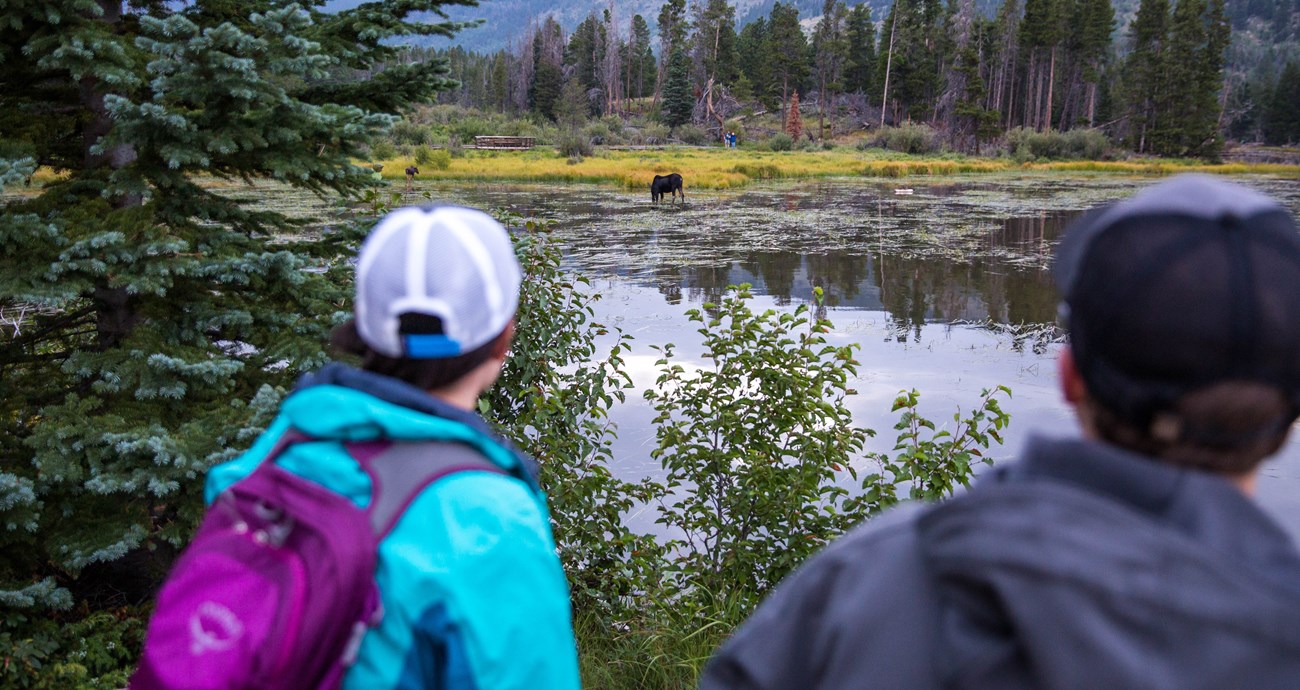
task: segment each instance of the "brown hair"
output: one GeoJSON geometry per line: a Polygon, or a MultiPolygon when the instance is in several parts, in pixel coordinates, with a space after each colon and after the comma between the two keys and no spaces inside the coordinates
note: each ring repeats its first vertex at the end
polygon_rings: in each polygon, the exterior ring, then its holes
{"type": "MultiPolygon", "coordinates": [[[[335,328],[331,335],[330,344],[336,351],[361,356],[361,369],[401,380],[425,390],[436,390],[455,382],[489,359],[495,350],[501,347],[503,338],[508,341],[513,333],[509,325],[496,337],[487,343],[469,352],[457,356],[442,358],[423,358],[391,357],[375,352],[361,338],[354,319],[349,321],[335,328]]],[[[437,318],[414,314],[402,315],[400,331],[404,333],[420,333],[441,332],[441,324],[437,318]]]]}
{"type": "Polygon", "coordinates": [[[1201,388],[1184,395],[1168,410],[1156,414],[1148,428],[1141,429],[1125,421],[1093,400],[1092,420],[1101,438],[1121,447],[1182,467],[1194,468],[1231,476],[1246,475],[1281,447],[1297,414],[1295,407],[1277,388],[1263,383],[1244,381],[1227,381],[1201,388]]]}

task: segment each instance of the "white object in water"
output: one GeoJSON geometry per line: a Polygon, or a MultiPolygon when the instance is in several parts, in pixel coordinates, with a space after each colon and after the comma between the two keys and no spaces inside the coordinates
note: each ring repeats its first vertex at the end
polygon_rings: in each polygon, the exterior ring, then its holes
{"type": "Polygon", "coordinates": [[[893,192],[897,195],[910,195],[914,193],[914,190],[910,188],[896,188],[893,192]]]}

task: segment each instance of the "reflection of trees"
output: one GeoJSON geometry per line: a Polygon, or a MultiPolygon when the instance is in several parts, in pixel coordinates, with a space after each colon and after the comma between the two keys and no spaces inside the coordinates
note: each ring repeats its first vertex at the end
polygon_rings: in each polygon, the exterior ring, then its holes
{"type": "Polygon", "coordinates": [[[730,264],[685,268],[688,300],[693,303],[699,302],[718,303],[730,282],[730,264]]]}
{"type": "Polygon", "coordinates": [[[991,232],[986,238],[986,246],[990,248],[1012,248],[1020,252],[1046,258],[1050,253],[1052,243],[1062,236],[1065,228],[1081,212],[1073,211],[1044,211],[1035,216],[1010,218],[1003,220],[1001,229],[991,232]]]}
{"type": "Polygon", "coordinates": [[[986,262],[956,263],[922,257],[881,256],[878,260],[874,278],[881,291],[881,299],[891,318],[893,336],[904,342],[910,336],[919,341],[923,324],[929,319],[948,321],[964,320],[979,321],[989,319],[1002,323],[1049,323],[1055,319],[1055,301],[1047,271],[1022,269],[1000,263],[990,264],[986,262]]]}
{"type": "Polygon", "coordinates": [[[752,252],[740,263],[744,269],[761,278],[766,292],[773,297],[779,305],[788,304],[793,290],[794,277],[802,262],[802,255],[790,252],[752,252]]]}
{"type": "Polygon", "coordinates": [[[832,307],[851,302],[859,293],[861,284],[870,274],[870,257],[838,254],[818,254],[805,256],[809,282],[814,286],[824,287],[826,305],[832,307]]]}

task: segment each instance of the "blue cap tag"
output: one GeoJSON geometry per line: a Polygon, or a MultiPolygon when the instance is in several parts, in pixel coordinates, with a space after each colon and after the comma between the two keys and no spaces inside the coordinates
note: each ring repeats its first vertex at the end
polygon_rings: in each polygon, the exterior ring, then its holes
{"type": "Polygon", "coordinates": [[[442,334],[413,334],[404,336],[405,348],[407,357],[421,359],[430,358],[441,358],[455,356],[462,353],[460,343],[442,334]]]}

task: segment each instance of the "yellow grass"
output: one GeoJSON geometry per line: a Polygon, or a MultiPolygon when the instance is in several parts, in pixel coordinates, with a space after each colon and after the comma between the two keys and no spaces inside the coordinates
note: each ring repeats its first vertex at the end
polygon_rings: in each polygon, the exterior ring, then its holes
{"type": "MultiPolygon", "coordinates": [[[[689,189],[725,189],[742,187],[758,180],[862,176],[876,178],[1016,172],[1110,173],[1136,175],[1166,175],[1183,172],[1290,175],[1300,179],[1300,165],[1262,164],[1210,164],[1178,160],[1072,161],[1022,164],[1008,159],[947,156],[918,157],[877,150],[861,151],[849,148],[821,151],[778,152],[713,148],[669,148],[649,150],[608,150],[574,163],[547,147],[526,151],[466,151],[465,157],[453,158],[447,170],[436,170],[431,164],[421,167],[420,180],[473,181],[573,182],[612,184],[636,191],[647,187],[655,174],[682,173],[689,189]]],[[[404,169],[415,162],[410,156],[380,161],[384,179],[404,179],[404,169]]],[[[67,177],[66,173],[43,168],[34,175],[32,190],[67,177]]]]}
{"type": "MultiPolygon", "coordinates": [[[[673,148],[639,151],[609,150],[573,163],[546,147],[527,151],[467,151],[464,157],[453,159],[446,171],[424,166],[419,176],[420,180],[473,181],[576,182],[612,184],[635,190],[647,187],[655,174],[682,173],[689,187],[704,189],[725,189],[743,186],[757,180],[863,176],[891,178],[920,175],[936,176],[1006,172],[1049,171],[1163,175],[1191,171],[1224,174],[1290,174],[1300,177],[1300,166],[1268,164],[1207,164],[1177,161],[1082,161],[1023,164],[1001,158],[919,157],[850,149],[779,152],[692,148],[673,148]]],[[[409,156],[382,161],[384,178],[401,179],[405,168],[415,162],[409,156]]]]}

